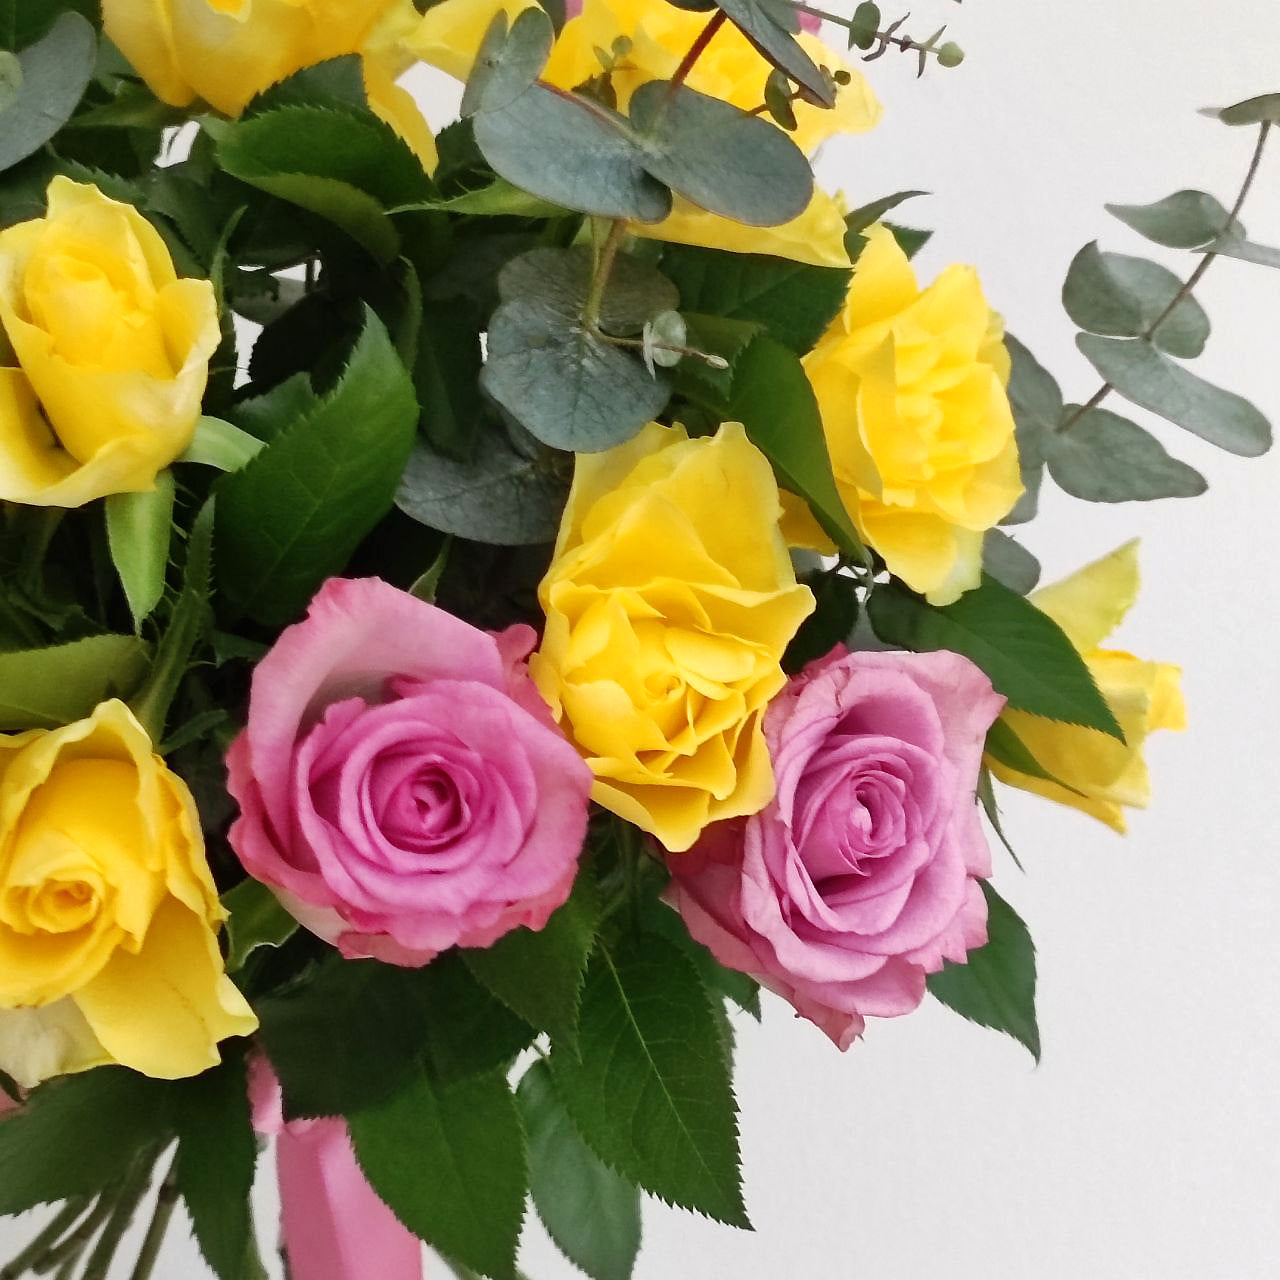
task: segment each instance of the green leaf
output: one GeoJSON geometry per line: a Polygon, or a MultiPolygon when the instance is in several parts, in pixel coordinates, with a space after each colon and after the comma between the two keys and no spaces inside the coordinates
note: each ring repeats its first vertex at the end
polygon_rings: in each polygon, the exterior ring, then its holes
{"type": "Polygon", "coordinates": [[[802,575],[801,580],[813,591],[816,602],[815,611],[802,624],[787,649],[783,661],[784,671],[797,672],[810,662],[825,656],[838,644],[847,642],[857,622],[859,611],[856,580],[840,570],[819,570],[802,575]]]}
{"type": "Polygon", "coordinates": [[[348,54],[305,67],[265,90],[251,100],[243,114],[247,117],[290,106],[342,106],[366,108],[368,104],[362,58],[357,54],[348,54]]]}
{"type": "Polygon", "coordinates": [[[760,993],[759,983],[749,975],[721,965],[707,947],[692,938],[677,911],[658,898],[650,898],[642,908],[641,917],[645,931],[659,936],[678,947],[693,964],[706,991],[716,1001],[727,998],[758,1022],[761,1018],[760,993]]]}
{"type": "Polygon", "coordinates": [[[662,269],[679,290],[681,310],[755,323],[768,329],[770,336],[801,356],[811,350],[843,306],[852,273],[846,270],[818,267],[773,257],[730,253],[678,245],[667,245],[662,253],[662,269]]]}
{"type": "Polygon", "coordinates": [[[926,196],[932,193],[921,190],[908,190],[891,194],[866,204],[850,212],[845,219],[848,232],[856,234],[860,233],[874,224],[882,221],[885,215],[909,199],[926,196]]]}
{"type": "Polygon", "coordinates": [[[187,1206],[201,1254],[219,1280],[253,1280],[249,1262],[256,1254],[250,1203],[258,1151],[251,1120],[244,1057],[236,1054],[218,1067],[178,1086],[176,1113],[179,1142],[175,1168],[177,1188],[187,1206]]]}
{"type": "Polygon", "coordinates": [[[1080,794],[1076,789],[1063,782],[1044,768],[1014,730],[1001,718],[994,722],[987,735],[985,753],[993,759],[1011,769],[1030,777],[1053,783],[1075,794],[1080,794]]]}
{"type": "Polygon", "coordinates": [[[724,417],[743,423],[751,440],[768,456],[783,486],[805,499],[820,525],[844,553],[862,561],[867,556],[836,487],[816,399],[803,367],[794,353],[771,338],[761,336],[751,343],[735,365],[731,397],[724,417]]]}
{"type": "Polygon", "coordinates": [[[110,1067],[52,1081],[33,1091],[22,1110],[0,1122],[0,1214],[7,1215],[74,1197],[96,1195],[123,1177],[142,1148],[166,1140],[172,1118],[170,1085],[150,1080],[122,1068],[110,1067]]]}
{"type": "Polygon", "coordinates": [[[279,625],[299,615],[325,577],[341,571],[358,544],[390,508],[414,439],[418,410],[412,384],[380,319],[367,311],[364,328],[339,383],[317,408],[281,433],[243,469],[222,478],[218,487],[219,586],[230,608],[269,625],[279,625]]]}
{"type": "Polygon", "coordinates": [[[1017,854],[1003,829],[1000,813],[995,794],[990,770],[984,765],[979,771],[977,798],[993,830],[1019,870],[1025,870],[1017,854]]]}
{"type": "Polygon", "coordinates": [[[395,503],[408,516],[428,526],[469,540],[507,546],[532,545],[554,541],[568,490],[568,474],[553,455],[532,440],[490,432],[482,443],[473,462],[458,462],[417,444],[405,468],[395,503]]]}
{"type": "Polygon", "coordinates": [[[637,88],[630,102],[631,122],[644,141],[647,171],[703,209],[748,225],[771,226],[786,223],[802,214],[812,198],[813,176],[808,160],[788,135],[766,120],[750,115],[720,99],[662,81],[651,81],[637,88]]]}
{"type": "Polygon", "coordinates": [[[166,470],[157,474],[154,488],[148,492],[112,494],[106,498],[105,507],[109,547],[137,629],[153,611],[163,595],[172,533],[175,487],[172,471],[166,470]]]}
{"type": "Polygon", "coordinates": [[[22,66],[16,55],[4,49],[0,49],[0,116],[17,97],[22,85],[23,77],[22,66]]]}
{"type": "Polygon", "coordinates": [[[422,411],[421,429],[434,448],[463,459],[473,451],[484,405],[478,384],[482,368],[481,322],[474,306],[459,298],[448,308],[430,307],[423,310],[413,366],[414,384],[422,411]]]}
{"type": "Polygon", "coordinates": [[[1092,334],[1123,337],[1148,337],[1158,347],[1173,355],[1189,358],[1201,355],[1211,329],[1206,313],[1191,296],[1184,297],[1152,333],[1151,329],[1184,287],[1178,276],[1152,261],[1099,251],[1096,242],[1086,245],[1074,258],[1063,288],[1063,305],[1074,322],[1092,334]]]}
{"type": "Polygon", "coordinates": [[[516,1095],[527,1139],[531,1189],[534,1205],[551,1238],[570,1261],[593,1280],[629,1280],[639,1251],[641,1233],[639,1190],[604,1165],[581,1139],[556,1089],[554,1078],[545,1060],[531,1064],[521,1081],[516,1095]]]}
{"type": "Polygon", "coordinates": [[[1237,227],[1234,231],[1226,233],[1204,247],[1204,252],[1232,257],[1236,259],[1274,268],[1280,268],[1280,249],[1245,240],[1241,230],[1237,227]]]}
{"type": "Polygon", "coordinates": [[[1040,579],[1041,567],[1036,557],[1015,540],[998,528],[992,528],[985,533],[983,547],[983,568],[985,572],[1010,589],[1023,596],[1034,590],[1040,579]]]}
{"type": "Polygon", "coordinates": [[[468,77],[459,112],[464,117],[479,111],[501,110],[510,105],[534,83],[548,60],[555,35],[550,18],[539,8],[527,8],[517,14],[508,33],[506,12],[501,10],[494,17],[482,41],[468,77]]]}
{"type": "Polygon", "coordinates": [[[486,185],[449,197],[399,206],[388,211],[393,214],[417,212],[442,212],[468,216],[494,217],[550,218],[567,216],[569,211],[558,205],[530,194],[502,178],[496,178],[486,185]]]}
{"type": "Polygon", "coordinates": [[[600,922],[600,906],[590,871],[579,873],[571,897],[549,920],[541,932],[517,927],[486,948],[463,951],[463,960],[479,982],[528,1024],[549,1034],[555,1044],[576,1045],[579,999],[588,958],[594,946],[600,922]]]}
{"type": "Polygon", "coordinates": [[[250,877],[222,895],[222,903],[230,914],[226,923],[228,972],[237,972],[254,952],[262,947],[279,947],[291,938],[299,927],[297,921],[287,912],[273,893],[262,883],[250,877]]]}
{"type": "Polygon", "coordinates": [[[1157,439],[1134,422],[1097,407],[1082,414],[1068,430],[1050,436],[1046,443],[1048,470],[1057,484],[1066,492],[1085,501],[1104,502],[1141,501],[1174,497],[1194,497],[1206,491],[1207,483],[1195,469],[1169,455],[1157,439]]]}
{"type": "Polygon", "coordinates": [[[928,244],[933,237],[933,231],[915,228],[893,223],[885,223],[887,227],[905,256],[909,259],[914,259],[919,252],[928,244]]]}
{"type": "Polygon", "coordinates": [[[178,461],[206,465],[227,472],[239,471],[262,450],[263,440],[222,419],[205,416],[200,418],[191,444],[178,461]]]}
{"type": "Polygon", "coordinates": [[[985,880],[981,885],[987,901],[989,941],[984,947],[969,953],[967,964],[947,964],[941,972],[928,976],[928,989],[935,997],[968,1020],[1005,1033],[1022,1043],[1039,1063],[1041,1051],[1035,1008],[1036,967],[1034,946],[1024,923],[985,880]]]}
{"type": "Polygon", "coordinates": [[[740,1227],[749,1225],[741,1195],[736,1113],[729,1066],[717,1023],[692,962],[670,943],[651,935],[613,951],[598,946],[589,969],[580,1014],[580,1058],[557,1048],[550,1057],[557,1087],[581,1135],[604,1162],[659,1198],[740,1227]]]}
{"type": "Polygon", "coordinates": [[[1152,204],[1142,205],[1106,204],[1107,211],[1147,239],[1166,247],[1190,249],[1200,247],[1215,239],[1226,229],[1229,219],[1228,212],[1216,198],[1206,193],[1194,190],[1182,190],[1152,204]]]}
{"type": "Polygon", "coordinates": [[[944,608],[931,605],[894,584],[876,587],[867,608],[876,635],[886,643],[916,652],[948,650],[969,658],[984,671],[1012,708],[1024,710],[1055,720],[1090,727],[1123,741],[1123,733],[1082,658],[1055,622],[1020,595],[986,575],[980,586],[944,608]]]}
{"type": "Polygon", "coordinates": [[[773,0],[716,0],[716,5],[770,63],[806,89],[822,106],[833,107],[836,99],[833,85],[794,38],[799,28],[797,13],[791,5],[773,0]]]}
{"type": "MultiPolygon", "coordinates": [[[[519,256],[501,270],[499,285],[504,302],[491,319],[488,336],[488,357],[481,382],[486,391],[536,438],[553,447],[576,452],[596,452],[621,444],[662,411],[670,395],[670,380],[663,372],[653,376],[633,353],[610,343],[582,323],[592,272],[589,253],[545,248],[519,256]]],[[[599,321],[603,329],[616,334],[640,331],[648,318],[677,305],[676,291],[662,276],[630,257],[621,255],[615,260],[599,321]]]]}
{"type": "Polygon", "coordinates": [[[1024,523],[1036,515],[1044,467],[1044,441],[1055,431],[1064,411],[1063,396],[1057,382],[1022,343],[1012,335],[1006,335],[1005,343],[1011,359],[1011,375],[1008,394],[1015,422],[1020,468],[1024,491],[1015,507],[1002,523],[1009,525],[1024,523]]]}
{"type": "Polygon", "coordinates": [[[271,441],[303,419],[313,415],[321,406],[322,398],[316,394],[309,374],[300,371],[278,383],[265,392],[240,400],[231,410],[237,426],[261,441],[271,441]]]}
{"type": "Polygon", "coordinates": [[[146,673],[149,653],[146,645],[134,636],[100,635],[53,647],[0,653],[0,727],[6,730],[61,727],[88,716],[100,702],[113,697],[124,697],[132,693],[146,673]]]}
{"type": "Polygon", "coordinates": [[[1243,398],[1199,378],[1173,362],[1146,342],[1079,334],[1076,344],[1098,371],[1121,395],[1229,452],[1246,457],[1260,456],[1270,448],[1272,437],[1270,424],[1254,405],[1243,398]]]}
{"type": "Polygon", "coordinates": [[[1209,109],[1207,113],[1216,116],[1224,123],[1234,126],[1243,126],[1267,124],[1280,125],[1280,93],[1271,93],[1252,98],[1223,109],[1209,109]]]}
{"type": "Polygon", "coordinates": [[[92,77],[98,38],[91,24],[75,11],[61,14],[45,36],[16,55],[21,83],[13,90],[14,71],[11,66],[9,76],[11,87],[8,103],[0,113],[0,171],[6,170],[40,150],[70,119],[92,77]]]}
{"type": "Polygon", "coordinates": [[[608,218],[624,218],[647,223],[659,222],[672,211],[671,191],[646,171],[643,152],[628,130],[624,119],[604,106],[538,82],[501,111],[485,111],[474,117],[475,141],[486,161],[497,174],[521,189],[561,207],[608,218]]]}
{"type": "Polygon", "coordinates": [[[370,1184],[406,1227],[438,1250],[497,1280],[511,1280],[515,1275],[515,1258],[528,1184],[524,1137],[515,1103],[504,1078],[493,1073],[443,1087],[421,1074],[390,1100],[349,1116],[349,1126],[357,1159],[370,1184]]]}

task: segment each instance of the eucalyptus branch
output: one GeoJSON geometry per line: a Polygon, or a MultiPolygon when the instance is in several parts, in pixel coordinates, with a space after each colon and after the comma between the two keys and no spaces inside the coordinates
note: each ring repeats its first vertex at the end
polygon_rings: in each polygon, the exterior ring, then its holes
{"type": "Polygon", "coordinates": [[[593,274],[587,297],[584,303],[582,314],[583,325],[591,332],[597,332],[605,293],[617,254],[626,231],[626,219],[614,219],[604,242],[597,255],[593,274]]]}
{"type": "MultiPolygon", "coordinates": [[[[851,18],[795,0],[787,0],[795,10],[846,28],[850,37],[850,48],[854,45],[871,51],[863,55],[863,61],[877,60],[894,47],[904,53],[916,53],[919,59],[918,77],[923,75],[931,55],[945,68],[954,68],[963,62],[965,55],[963,49],[954,42],[938,43],[947,30],[945,24],[925,40],[920,41],[899,32],[909,17],[909,13],[896,20],[883,30],[867,25],[858,12],[851,18]]],[[[860,6],[860,10],[870,8],[873,12],[872,23],[879,19],[879,10],[874,6],[860,6]]]]}
{"type": "MultiPolygon", "coordinates": [[[[1220,255],[1216,250],[1209,249],[1160,314],[1137,336],[1140,341],[1150,341],[1179,305],[1189,297],[1202,280],[1212,264],[1220,255]]],[[[1244,180],[1221,233],[1225,235],[1235,225],[1255,182],[1271,128],[1271,121],[1264,121],[1260,125],[1257,140],[1244,180]]],[[[1110,382],[1104,382],[1090,398],[1067,416],[1055,429],[1058,434],[1066,433],[1089,412],[1099,406],[1115,388],[1110,382]]]]}
{"type": "Polygon", "coordinates": [[[727,19],[726,13],[718,8],[698,35],[693,44],[687,52],[671,78],[667,92],[669,97],[685,81],[706,48],[727,19]]]}
{"type": "Polygon", "coordinates": [[[725,370],[730,367],[729,362],[722,356],[692,347],[668,343],[657,340],[647,343],[641,338],[622,337],[599,331],[597,336],[609,344],[617,346],[642,350],[646,348],[664,351],[686,358],[693,358],[701,361],[713,369],[725,370]]]}

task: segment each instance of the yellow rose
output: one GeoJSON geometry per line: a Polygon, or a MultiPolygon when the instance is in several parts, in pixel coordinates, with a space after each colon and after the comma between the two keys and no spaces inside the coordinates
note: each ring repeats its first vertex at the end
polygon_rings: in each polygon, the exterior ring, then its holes
{"type": "Polygon", "coordinates": [[[1045,770],[1067,786],[1022,775],[988,756],[987,763],[995,776],[1006,783],[1079,809],[1124,833],[1126,807],[1146,807],[1150,800],[1150,781],[1142,750],[1152,731],[1186,729],[1186,713],[1178,666],[1144,661],[1128,653],[1099,647],[1133,607],[1139,587],[1136,540],[1064,579],[1031,595],[1031,600],[1063,629],[1082,656],[1125,734],[1124,742],[1090,729],[1051,721],[1021,711],[1006,711],[1003,717],[1045,770]]]}
{"type": "Polygon", "coordinates": [[[215,931],[224,916],[206,861],[199,819],[190,792],[154,753],[149,737],[123,703],[102,703],[91,717],[60,729],[0,736],[0,1066],[27,1088],[50,1076],[117,1062],[155,1078],[174,1079],[194,1075],[217,1063],[219,1040],[253,1033],[258,1019],[224,971],[215,931]]]}
{"type": "Polygon", "coordinates": [[[0,498],[29,504],[74,507],[106,494],[151,490],[156,476],[188,446],[198,420],[211,356],[221,341],[216,303],[210,282],[178,278],[161,235],[131,206],[108,199],[97,188],[57,177],[49,187],[47,216],[0,231],[0,319],[20,368],[0,369],[0,498]]]}
{"type": "Polygon", "coordinates": [[[531,661],[532,674],[554,715],[595,773],[594,800],[653,835],[672,853],[687,850],[709,822],[758,812],[773,795],[773,777],[760,723],[767,704],[785,682],[779,659],[814,603],[808,588],[798,585],[779,526],[779,492],[769,464],[736,423],[727,423],[714,438],[689,439],[683,428],[649,424],[634,440],[609,452],[580,455],[552,566],[539,588],[548,623],[541,648],[531,661]]]}
{"type": "MultiPolygon", "coordinates": [[[[973,268],[952,266],[922,292],[908,260],[888,229],[878,226],[865,232],[868,242],[856,264],[845,308],[804,363],[820,407],[835,477],[844,503],[866,541],[882,556],[891,572],[936,604],[948,604],[980,582],[983,534],[1011,510],[1022,490],[1012,416],[1006,392],[1010,366],[1000,317],[989,308],[973,268]]],[[[822,544],[812,529],[798,521],[787,528],[797,543],[822,544]]]]}

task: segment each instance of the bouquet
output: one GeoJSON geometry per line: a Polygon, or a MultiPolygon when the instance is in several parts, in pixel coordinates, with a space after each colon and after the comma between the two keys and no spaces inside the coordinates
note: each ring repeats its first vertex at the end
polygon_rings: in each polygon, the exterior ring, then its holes
{"type": "Polygon", "coordinates": [[[1277,268],[1280,252],[1249,239],[1241,215],[1280,110],[1277,93],[1214,112],[1241,153],[1241,186],[1226,202],[1198,189],[1109,209],[1112,229],[1180,253],[1183,270],[1090,243],[1070,263],[1062,301],[1101,384],[1068,394],[1006,326],[967,265],[922,281],[911,261],[930,234],[900,221],[913,192],[823,191],[810,162],[829,136],[870,130],[909,74],[958,68],[962,48],[868,2],[835,13],[782,0],[438,0],[2,0],[0,11],[0,901],[0,1213],[54,1208],[3,1276],[149,1277],[179,1203],[211,1272],[224,1280],[265,1275],[250,1198],[259,1156],[273,1142],[282,1192],[284,1256],[294,1280],[420,1276],[424,1240],[460,1275],[512,1280],[529,1202],[567,1258],[592,1280],[626,1280],[637,1258],[642,1193],[744,1228],[733,1070],[735,1022],[781,1000],[844,1051],[932,998],[1039,1053],[1033,943],[994,871],[999,785],[1029,790],[1123,831],[1127,810],[1147,803],[1146,736],[1185,723],[1177,668],[1108,646],[1139,590],[1133,542],[1050,587],[1015,536],[1048,481],[1086,503],[1193,497],[1206,480],[1166,450],[1160,418],[1241,456],[1262,454],[1272,433],[1258,408],[1191,371],[1210,331],[1194,287],[1223,254],[1277,268]],[[399,80],[424,62],[463,85],[456,120],[433,132],[399,80]]]}

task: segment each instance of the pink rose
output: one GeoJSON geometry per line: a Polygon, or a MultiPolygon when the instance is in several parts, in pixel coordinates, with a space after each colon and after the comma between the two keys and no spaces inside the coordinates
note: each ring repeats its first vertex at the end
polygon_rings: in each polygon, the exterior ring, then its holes
{"type": "Polygon", "coordinates": [[[333,579],[315,597],[305,620],[285,630],[254,672],[247,725],[228,753],[229,789],[242,808],[229,839],[249,873],[269,885],[300,922],[348,955],[419,966],[451,946],[486,946],[517,925],[540,929],[571,889],[586,829],[591,773],[560,733],[528,677],[524,661],[537,638],[531,628],[518,625],[495,637],[376,579],[333,579]]]}
{"type": "Polygon", "coordinates": [[[986,733],[1005,703],[982,672],[965,658],[949,653],[848,652],[840,646],[790,682],[766,713],[764,728],[776,776],[776,797],[764,811],[751,818],[712,827],[691,853],[671,857],[672,897],[691,933],[729,967],[755,975],[845,1049],[864,1031],[864,1016],[899,1016],[916,1008],[925,993],[925,976],[986,942],[986,905],[978,882],[992,871],[974,797],[986,733]]]}

